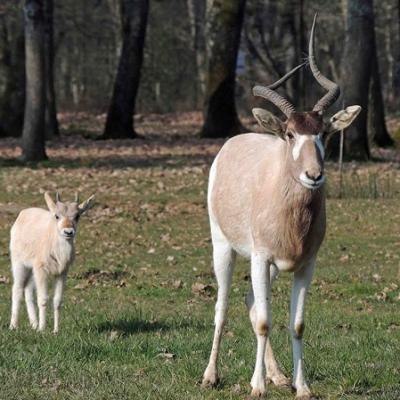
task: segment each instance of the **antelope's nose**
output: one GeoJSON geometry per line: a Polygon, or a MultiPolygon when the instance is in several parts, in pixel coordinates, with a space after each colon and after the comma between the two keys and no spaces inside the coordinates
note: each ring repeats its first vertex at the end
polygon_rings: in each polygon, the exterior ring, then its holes
{"type": "Polygon", "coordinates": [[[75,230],[72,228],[64,228],[63,231],[62,230],[64,236],[69,237],[73,237],[75,233],[75,230]]]}
{"type": "Polygon", "coordinates": [[[316,182],[317,182],[322,179],[323,175],[322,171],[319,169],[312,169],[305,171],[305,174],[307,178],[316,182]]]}

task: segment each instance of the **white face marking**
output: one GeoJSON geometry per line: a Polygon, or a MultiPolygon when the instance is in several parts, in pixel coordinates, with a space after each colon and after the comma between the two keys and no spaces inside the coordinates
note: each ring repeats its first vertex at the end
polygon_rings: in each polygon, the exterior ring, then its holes
{"type": "Polygon", "coordinates": [[[295,161],[299,158],[300,154],[301,148],[308,138],[308,136],[306,135],[299,135],[295,134],[296,142],[292,150],[293,158],[295,161]]]}
{"type": "Polygon", "coordinates": [[[295,161],[299,158],[302,146],[308,140],[313,140],[317,147],[320,153],[321,158],[324,159],[324,147],[322,143],[321,139],[319,135],[297,135],[296,133],[296,142],[292,150],[293,158],[295,161]]]}
{"type": "Polygon", "coordinates": [[[325,152],[324,151],[324,146],[321,140],[321,136],[319,135],[315,135],[314,137],[314,141],[318,148],[320,153],[321,158],[324,159],[325,152]]]}

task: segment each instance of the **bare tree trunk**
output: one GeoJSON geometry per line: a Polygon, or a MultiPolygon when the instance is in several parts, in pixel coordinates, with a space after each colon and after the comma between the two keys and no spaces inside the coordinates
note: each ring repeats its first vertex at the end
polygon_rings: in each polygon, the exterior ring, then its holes
{"type": "Polygon", "coordinates": [[[385,112],[381,86],[380,74],[378,57],[376,45],[376,39],[374,33],[373,44],[373,53],[371,61],[372,65],[370,88],[368,123],[369,136],[375,144],[381,147],[386,147],[393,146],[394,142],[388,133],[385,121],[385,112]]]}
{"type": "Polygon", "coordinates": [[[46,138],[51,138],[59,135],[59,131],[57,117],[56,99],[54,85],[54,41],[53,18],[53,0],[45,0],[44,4],[45,6],[44,10],[45,24],[45,40],[44,44],[45,48],[45,67],[46,89],[46,109],[45,114],[46,138]]]}
{"type": "Polygon", "coordinates": [[[393,82],[393,101],[394,105],[399,105],[400,103],[399,98],[400,100],[400,51],[399,47],[400,35],[400,0],[398,0],[397,5],[397,12],[398,30],[397,34],[398,38],[398,46],[395,55],[396,58],[394,75],[393,82]]]}
{"type": "Polygon", "coordinates": [[[201,133],[202,137],[227,137],[239,133],[242,129],[237,113],[235,103],[235,87],[236,65],[246,0],[207,0],[206,13],[206,40],[208,59],[208,68],[204,112],[205,121],[201,133]]]}
{"type": "Polygon", "coordinates": [[[0,137],[5,136],[20,136],[23,124],[25,96],[25,69],[24,60],[25,60],[23,20],[21,10],[18,4],[14,5],[9,2],[2,10],[0,6],[0,137]]]}
{"type": "Polygon", "coordinates": [[[360,105],[362,109],[361,113],[349,128],[345,134],[345,157],[351,159],[360,159],[365,160],[370,158],[370,155],[367,132],[368,96],[370,79],[371,75],[371,62],[374,36],[373,13],[373,7],[372,0],[348,0],[347,9],[348,16],[342,70],[342,87],[344,103],[345,106],[354,105],[360,105]]]}
{"type": "Polygon", "coordinates": [[[43,4],[43,0],[25,0],[24,12],[25,18],[25,41],[26,71],[26,96],[22,142],[22,148],[23,150],[22,159],[26,161],[36,161],[46,159],[44,130],[45,126],[45,79],[44,74],[45,70],[44,55],[44,25],[43,4]]]}
{"type": "Polygon", "coordinates": [[[140,75],[142,63],[147,21],[149,6],[149,0],[122,0],[121,8],[122,16],[123,42],[122,49],[112,98],[107,117],[103,138],[133,138],[137,136],[134,130],[133,121],[135,102],[140,80],[140,75]]]}
{"type": "Polygon", "coordinates": [[[204,37],[205,9],[205,0],[187,0],[188,12],[191,30],[192,42],[192,48],[195,53],[198,83],[196,86],[196,104],[200,104],[204,97],[206,84],[206,55],[204,37]]]}

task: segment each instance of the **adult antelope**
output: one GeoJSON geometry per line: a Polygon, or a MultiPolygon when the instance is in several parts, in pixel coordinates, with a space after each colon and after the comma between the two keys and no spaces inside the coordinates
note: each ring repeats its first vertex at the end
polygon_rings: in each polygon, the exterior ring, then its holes
{"type": "Polygon", "coordinates": [[[270,101],[286,115],[286,121],[281,120],[265,110],[253,109],[254,116],[269,135],[250,133],[236,136],[226,142],[214,160],[210,172],[208,191],[208,206],[212,240],[214,268],[218,286],[218,295],[215,310],[215,331],[209,363],[203,377],[203,386],[213,386],[218,382],[217,361],[223,328],[226,318],[229,291],[236,252],[251,259],[251,286],[246,301],[257,342],[256,364],[251,383],[253,396],[262,396],[266,391],[265,376],[277,385],[287,385],[289,381],[280,370],[273,354],[269,339],[272,327],[271,312],[271,285],[281,270],[294,273],[290,312],[290,331],[292,338],[294,368],[292,385],[296,390],[296,399],[310,399],[311,393],[304,378],[302,337],[304,330],[303,316],[306,294],[312,278],[317,253],[325,235],[324,153],[323,138],[350,125],[360,111],[360,106],[351,106],[337,113],[327,122],[323,122],[323,115],[339,96],[340,90],[337,84],[324,77],[318,69],[314,56],[314,35],[316,18],[315,17],[310,36],[308,61],[314,77],[327,92],[315,105],[312,111],[296,112],[294,106],[274,90],[294,73],[300,66],[290,72],[273,85],[267,87],[255,86],[253,93],[270,101]]]}

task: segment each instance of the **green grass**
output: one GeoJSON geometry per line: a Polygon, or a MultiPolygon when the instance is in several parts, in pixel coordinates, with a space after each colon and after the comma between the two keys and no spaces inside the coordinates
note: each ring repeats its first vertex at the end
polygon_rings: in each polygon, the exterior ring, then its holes
{"type": "MultiPolygon", "coordinates": [[[[45,334],[34,333],[28,326],[25,310],[21,315],[20,329],[15,332],[8,331],[11,282],[0,284],[0,399],[245,399],[251,390],[249,384],[255,359],[255,342],[243,301],[248,287],[248,264],[243,259],[238,262],[231,291],[229,317],[223,341],[220,366],[221,384],[216,390],[201,389],[199,382],[207,362],[212,340],[215,289],[202,295],[192,293],[192,283],[199,282],[215,286],[211,268],[211,249],[205,203],[208,160],[198,163],[186,158],[170,156],[177,162],[134,167],[119,162],[112,166],[88,164],[83,160],[64,160],[65,168],[56,162],[33,169],[11,164],[0,169],[0,275],[10,278],[8,251],[9,229],[20,208],[33,205],[44,206],[42,190],[60,188],[65,194],[78,188],[85,196],[97,192],[98,205],[82,220],[77,241],[78,255],[68,280],[59,336],[51,335],[51,325],[45,334]]],[[[331,399],[400,399],[400,368],[399,233],[400,219],[398,191],[389,197],[328,199],[328,233],[319,255],[318,265],[306,309],[305,361],[308,380],[316,397],[331,399]]],[[[287,330],[291,275],[281,274],[273,289],[273,327],[272,340],[276,355],[285,373],[292,374],[290,340],[287,330]]],[[[291,399],[295,396],[288,390],[269,387],[272,399],[291,399]]],[[[49,310],[49,325],[53,321],[49,310]]]]}

